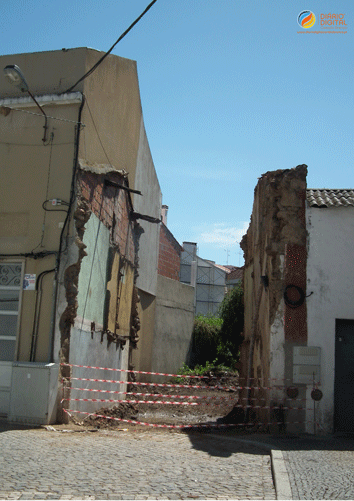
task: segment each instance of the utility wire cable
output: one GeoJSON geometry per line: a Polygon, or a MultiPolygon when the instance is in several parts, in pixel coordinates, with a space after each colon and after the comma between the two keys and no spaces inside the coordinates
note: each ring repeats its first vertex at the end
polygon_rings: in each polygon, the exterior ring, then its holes
{"type": "MultiPolygon", "coordinates": [[[[46,195],[45,199],[48,199],[48,195],[49,189],[51,170],[52,158],[53,144],[54,134],[52,131],[49,142],[50,146],[49,161],[48,167],[47,182],[46,191],[46,195]]],[[[46,211],[45,210],[44,214],[42,226],[41,240],[39,244],[34,248],[32,249],[32,253],[40,247],[40,248],[44,248],[43,242],[44,238],[45,230],[46,217],[47,217],[46,211]]]]}
{"type": "Polygon", "coordinates": [[[89,103],[86,96],[86,102],[91,119],[98,139],[110,167],[113,168],[112,164],[105,149],[99,133],[96,125],[90,108],[89,103]]]}
{"type": "MultiPolygon", "coordinates": [[[[81,127],[85,127],[85,123],[84,125],[83,123],[59,117],[55,117],[47,115],[47,119],[48,118],[59,121],[71,123],[75,124],[79,124],[81,127]]],[[[31,115],[43,117],[43,115],[39,113],[29,111],[24,109],[14,108],[8,108],[12,111],[20,112],[29,114],[31,115]]]]}
{"type": "Polygon", "coordinates": [[[111,53],[114,48],[128,33],[140,20],[144,16],[157,0],[153,0],[146,8],[138,18],[128,27],[112,46],[93,66],[93,67],[89,70],[73,85],[62,93],[66,93],[71,91],[82,81],[92,74],[107,56],[111,53]]]}

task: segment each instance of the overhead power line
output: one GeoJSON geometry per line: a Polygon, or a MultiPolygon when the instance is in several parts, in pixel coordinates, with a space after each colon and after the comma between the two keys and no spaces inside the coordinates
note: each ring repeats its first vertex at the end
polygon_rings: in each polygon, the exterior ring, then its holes
{"type": "Polygon", "coordinates": [[[138,18],[128,27],[112,46],[95,64],[92,68],[85,73],[76,83],[63,92],[65,93],[70,92],[82,81],[92,74],[107,56],[111,53],[114,48],[128,33],[139,21],[148,11],[153,5],[158,0],[153,0],[146,8],[138,18]]]}

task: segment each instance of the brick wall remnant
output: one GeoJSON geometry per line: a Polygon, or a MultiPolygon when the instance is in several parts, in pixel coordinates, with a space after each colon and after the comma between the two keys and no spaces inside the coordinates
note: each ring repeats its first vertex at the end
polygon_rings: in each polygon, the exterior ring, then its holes
{"type": "Polygon", "coordinates": [[[162,222],[160,226],[159,252],[158,265],[158,274],[166,277],[171,279],[179,281],[180,263],[181,257],[181,253],[183,249],[181,245],[179,244],[163,222],[162,222]]]}
{"type": "Polygon", "coordinates": [[[283,298],[285,287],[290,283],[302,288],[306,292],[306,242],[307,236],[305,216],[306,182],[307,165],[300,165],[295,168],[267,172],[261,176],[254,191],[254,201],[250,225],[240,244],[244,252],[245,264],[243,280],[245,312],[244,342],[241,348],[241,375],[249,381],[251,377],[260,378],[265,381],[285,364],[284,341],[291,340],[304,345],[307,339],[306,314],[306,301],[302,308],[293,309],[287,319],[283,298]]]}
{"type": "MultiPolygon", "coordinates": [[[[134,269],[134,275],[136,281],[138,263],[137,252],[138,242],[140,234],[139,229],[139,224],[131,219],[132,204],[129,193],[125,190],[119,189],[113,186],[106,186],[104,182],[106,178],[127,186],[126,176],[122,172],[112,171],[101,173],[96,169],[93,173],[87,167],[82,170],[80,166],[77,176],[76,187],[76,208],[74,213],[75,233],[74,241],[78,249],[78,259],[64,271],[64,283],[65,295],[67,304],[59,320],[59,326],[61,337],[60,359],[61,363],[68,363],[70,352],[70,333],[76,317],[78,306],[77,300],[79,276],[82,259],[87,255],[86,246],[83,242],[83,238],[85,230],[85,224],[93,213],[106,228],[110,229],[111,237],[110,245],[121,257],[122,263],[126,263],[134,269]]],[[[124,340],[116,333],[106,329],[107,338],[109,342],[116,342],[122,346],[124,340]]],[[[62,366],[62,378],[68,376],[70,368],[62,366]]],[[[138,329],[139,319],[134,316],[135,334],[138,329]]],[[[135,345],[137,341],[137,334],[133,335],[135,345]]]]}
{"type": "Polygon", "coordinates": [[[254,204],[249,228],[240,245],[244,252],[245,268],[256,261],[254,273],[258,273],[257,279],[266,271],[269,279],[269,295],[270,299],[269,322],[273,323],[278,306],[283,294],[283,273],[280,256],[284,256],[286,243],[306,247],[306,238],[305,205],[307,165],[300,165],[295,168],[268,172],[261,177],[254,191],[254,204]]]}

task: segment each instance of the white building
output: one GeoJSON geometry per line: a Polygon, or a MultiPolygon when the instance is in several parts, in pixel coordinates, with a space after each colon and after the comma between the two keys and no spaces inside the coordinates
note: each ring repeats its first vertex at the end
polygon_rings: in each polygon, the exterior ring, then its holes
{"type": "Polygon", "coordinates": [[[258,415],[258,419],[266,425],[286,427],[289,432],[325,433],[354,431],[354,312],[352,297],[354,288],[353,244],[354,240],[354,189],[306,189],[307,165],[300,165],[295,168],[267,172],[260,178],[256,187],[250,226],[241,243],[245,258],[244,281],[244,300],[245,310],[244,341],[241,347],[240,375],[255,389],[242,396],[258,415]]]}
{"type": "Polygon", "coordinates": [[[197,254],[197,244],[192,242],[183,242],[183,250],[181,255],[180,278],[181,282],[195,286],[195,315],[199,314],[206,315],[210,314],[214,315],[217,314],[219,306],[225,296],[226,288],[226,277],[228,273],[227,269],[214,263],[214,262],[200,258],[197,254]]]}
{"type": "Polygon", "coordinates": [[[325,431],[354,431],[354,308],[353,303],[354,281],[354,261],[353,257],[354,229],[354,190],[331,190],[327,189],[317,190],[307,189],[306,219],[308,235],[307,278],[307,306],[308,346],[320,347],[321,357],[321,369],[320,378],[323,397],[318,406],[316,419],[325,431]]]}

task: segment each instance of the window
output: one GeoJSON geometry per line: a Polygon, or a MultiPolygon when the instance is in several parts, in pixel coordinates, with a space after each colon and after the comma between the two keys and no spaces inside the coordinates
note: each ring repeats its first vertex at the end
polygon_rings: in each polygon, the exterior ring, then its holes
{"type": "Polygon", "coordinates": [[[0,361],[13,361],[15,357],[16,340],[20,298],[21,288],[21,279],[22,267],[21,263],[2,263],[0,266],[0,361]]]}

